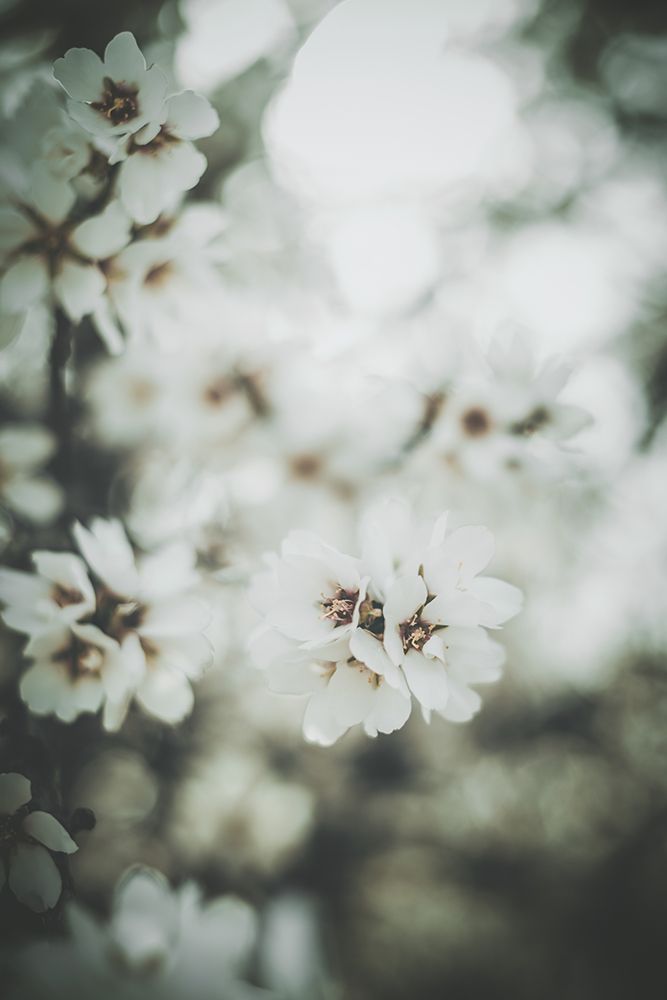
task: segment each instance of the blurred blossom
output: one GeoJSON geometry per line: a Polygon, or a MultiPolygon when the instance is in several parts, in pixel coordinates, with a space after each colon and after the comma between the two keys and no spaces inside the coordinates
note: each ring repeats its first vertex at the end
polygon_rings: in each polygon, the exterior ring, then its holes
{"type": "Polygon", "coordinates": [[[292,14],[286,0],[180,0],[180,11],[185,24],[185,32],[177,43],[175,58],[176,71],[183,84],[209,92],[245,70],[259,59],[270,55],[293,41],[295,30],[292,14]]]}
{"type": "Polygon", "coordinates": [[[255,918],[250,906],[231,896],[204,903],[196,884],[189,882],[173,892],[160,872],[145,868],[134,868],[127,872],[115,889],[111,918],[105,924],[79,904],[70,903],[67,909],[68,936],[64,939],[33,945],[19,955],[17,966],[18,986],[12,997],[65,997],[82,988],[98,996],[130,998],[146,997],[177,998],[185,992],[194,997],[209,997],[212,982],[225,990],[225,996],[245,998],[255,995],[255,991],[242,981],[255,933],[255,918]]]}
{"type": "Polygon", "coordinates": [[[317,26],[297,55],[290,80],[269,109],[263,126],[267,147],[279,178],[303,196],[334,202],[400,194],[408,189],[425,194],[464,180],[471,181],[513,121],[516,98],[507,75],[484,56],[447,47],[447,10],[434,0],[419,0],[418,4],[395,0],[390,5],[374,0],[339,5],[317,26]]]}
{"type": "Polygon", "coordinates": [[[206,858],[211,863],[237,869],[272,873],[280,870],[297,852],[310,831],[314,818],[314,805],[312,793],[302,785],[280,779],[268,770],[265,763],[248,748],[227,747],[223,752],[209,755],[197,765],[183,783],[176,798],[171,835],[174,847],[192,863],[202,864],[206,858]],[[228,843],[230,850],[226,860],[220,857],[218,851],[220,842],[228,843]]]}

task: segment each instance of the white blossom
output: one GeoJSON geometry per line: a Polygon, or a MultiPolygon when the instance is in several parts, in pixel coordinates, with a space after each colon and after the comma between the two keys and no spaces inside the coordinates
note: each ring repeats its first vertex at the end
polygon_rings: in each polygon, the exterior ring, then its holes
{"type": "Polygon", "coordinates": [[[153,222],[166,210],[173,209],[183,194],[197,184],[206,168],[206,157],[194,147],[192,140],[210,136],[219,125],[218,115],[205,98],[191,91],[185,91],[167,98],[165,116],[156,135],[152,126],[148,125],[120,143],[110,162],[121,162],[118,180],[118,195],[128,214],[138,223],[145,225],[153,222]]]}
{"type": "Polygon", "coordinates": [[[103,61],[91,49],[73,48],[54,63],[54,76],[69,95],[68,110],[72,118],[87,131],[96,136],[114,138],[136,133],[147,127],[158,131],[167,94],[167,79],[157,66],[148,66],[131,32],[121,32],[110,41],[106,48],[103,61]]]}
{"type": "Polygon", "coordinates": [[[21,517],[38,524],[51,522],[60,513],[63,503],[63,495],[60,487],[42,468],[53,455],[56,441],[47,429],[37,424],[8,425],[0,431],[0,499],[21,517]]]}
{"type": "Polygon", "coordinates": [[[20,773],[0,773],[0,829],[2,833],[0,840],[0,890],[6,884],[19,901],[39,914],[54,907],[60,898],[62,887],[61,876],[50,852],[68,854],[76,852],[79,848],[60,823],[49,813],[35,809],[29,810],[32,794],[30,781],[20,773]]]}
{"type": "Polygon", "coordinates": [[[115,888],[110,918],[104,922],[80,904],[71,903],[66,907],[67,938],[32,944],[21,953],[18,966],[20,983],[35,997],[70,995],[72,990],[102,997],[129,1000],[150,997],[171,1000],[186,996],[207,1000],[213,987],[230,1000],[248,1000],[256,996],[268,996],[243,981],[257,932],[257,919],[251,907],[235,896],[224,896],[205,903],[197,886],[192,881],[173,891],[162,874],[152,869],[137,866],[123,875],[115,888]]]}
{"type": "Polygon", "coordinates": [[[497,628],[520,610],[521,595],[517,588],[495,578],[479,576],[493,555],[493,538],[486,528],[462,527],[446,535],[446,515],[437,519],[429,537],[414,526],[409,508],[397,501],[384,505],[364,520],[362,534],[364,550],[361,561],[342,554],[305,532],[292,533],[283,544],[280,557],[268,557],[269,569],[255,578],[252,599],[264,620],[250,643],[255,662],[268,671],[269,685],[276,691],[311,694],[304,719],[305,737],[329,746],[351,726],[362,722],[368,735],[392,731],[404,725],[410,713],[410,693],[415,696],[427,717],[432,709],[454,721],[466,721],[480,708],[480,698],[469,685],[498,679],[504,649],[489,638],[484,628],[497,628]]]}

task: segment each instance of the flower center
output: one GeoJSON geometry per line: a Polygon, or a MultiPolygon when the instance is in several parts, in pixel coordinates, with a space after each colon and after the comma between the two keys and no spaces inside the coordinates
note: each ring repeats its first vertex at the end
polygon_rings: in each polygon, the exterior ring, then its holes
{"type": "Polygon", "coordinates": [[[138,113],[138,104],[137,100],[138,88],[129,86],[124,83],[118,83],[106,76],[103,81],[104,87],[100,100],[90,105],[114,125],[122,124],[136,117],[138,113]]]}
{"type": "Polygon", "coordinates": [[[67,587],[61,584],[56,584],[51,593],[51,600],[60,608],[81,603],[83,599],[81,592],[72,587],[67,587]]]}
{"type": "Polygon", "coordinates": [[[359,595],[358,591],[351,592],[339,587],[332,597],[325,597],[320,601],[320,605],[323,611],[322,618],[330,620],[335,628],[352,622],[359,595]]]}
{"type": "Polygon", "coordinates": [[[465,432],[472,437],[482,436],[490,430],[491,426],[491,421],[488,413],[480,407],[472,407],[463,414],[461,418],[461,422],[465,432]]]}
{"type": "Polygon", "coordinates": [[[66,668],[71,680],[75,681],[84,677],[99,673],[104,661],[104,655],[99,648],[76,637],[72,637],[70,641],[53,655],[53,660],[63,664],[66,668]]]}
{"type": "Polygon", "coordinates": [[[400,625],[399,629],[404,651],[406,653],[411,649],[421,651],[434,632],[435,626],[422,620],[417,612],[407,621],[400,625]]]}
{"type": "Polygon", "coordinates": [[[523,419],[511,425],[509,429],[512,434],[522,436],[530,436],[551,419],[547,408],[543,406],[538,406],[523,419]]]}
{"type": "Polygon", "coordinates": [[[173,272],[173,265],[171,261],[167,261],[153,266],[149,269],[144,278],[144,284],[153,288],[162,286],[168,281],[173,272]]]}

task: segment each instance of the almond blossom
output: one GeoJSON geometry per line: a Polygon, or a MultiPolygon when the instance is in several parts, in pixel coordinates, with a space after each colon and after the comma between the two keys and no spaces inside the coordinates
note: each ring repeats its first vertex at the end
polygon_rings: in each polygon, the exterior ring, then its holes
{"type": "Polygon", "coordinates": [[[498,628],[521,609],[521,592],[503,581],[479,575],[493,556],[493,538],[487,528],[465,526],[447,534],[447,515],[439,517],[428,535],[415,521],[408,506],[399,502],[389,502],[370,512],[362,524],[363,557],[359,560],[346,556],[307,533],[294,532],[284,541],[280,557],[267,556],[269,569],[255,578],[251,599],[264,619],[250,642],[255,663],[267,670],[270,686],[279,692],[311,694],[304,719],[304,733],[307,739],[329,746],[351,726],[362,722],[368,735],[400,729],[410,715],[410,696],[414,695],[427,719],[432,709],[453,721],[467,721],[482,704],[470,685],[498,679],[505,654],[501,646],[488,637],[485,628],[498,628]]]}
{"type": "Polygon", "coordinates": [[[54,76],[69,95],[68,112],[77,123],[94,135],[106,138],[133,134],[150,125],[157,132],[167,92],[167,79],[157,66],[148,67],[132,33],[126,31],[118,34],[107,44],[103,61],[91,49],[73,48],[54,63],[54,76]]]}
{"type": "Polygon", "coordinates": [[[152,997],[172,1000],[183,995],[208,1000],[212,988],[233,1000],[272,996],[245,983],[245,974],[258,933],[256,913],[249,905],[231,894],[205,902],[198,887],[192,881],[172,890],[164,876],[154,869],[137,866],[127,871],[119,880],[114,891],[110,917],[103,921],[80,903],[70,902],[66,909],[67,936],[57,940],[32,944],[20,956],[22,978],[34,998],[53,996],[54,982],[63,993],[83,991],[90,995],[125,998],[152,997]]]}
{"type": "Polygon", "coordinates": [[[101,712],[104,728],[115,731],[122,725],[133,697],[150,714],[168,723],[178,723],[191,711],[194,700],[191,681],[198,679],[211,661],[211,646],[203,634],[210,617],[206,605],[192,593],[198,581],[193,549],[178,542],[137,560],[120,522],[97,519],[88,528],[76,523],[73,533],[86,562],[73,553],[34,552],[35,574],[5,568],[0,571],[0,598],[6,605],[3,617],[8,626],[29,636],[23,655],[32,663],[22,677],[18,690],[31,711],[37,714],[55,714],[61,721],[71,722],[83,712],[101,712]]]}
{"type": "Polygon", "coordinates": [[[6,884],[19,901],[37,913],[41,913],[57,905],[62,889],[61,875],[50,852],[68,854],[76,852],[78,847],[61,824],[49,813],[29,807],[32,797],[31,782],[20,773],[0,773],[0,891],[6,884]]]}

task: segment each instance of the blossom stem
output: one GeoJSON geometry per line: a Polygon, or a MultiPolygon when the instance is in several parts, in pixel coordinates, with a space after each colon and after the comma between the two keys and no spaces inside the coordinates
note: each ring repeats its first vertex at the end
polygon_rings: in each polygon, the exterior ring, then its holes
{"type": "Polygon", "coordinates": [[[69,465],[71,442],[71,418],[67,387],[67,365],[71,355],[73,336],[73,325],[67,315],[60,309],[55,310],[55,330],[49,356],[49,424],[58,441],[58,453],[56,465],[61,475],[65,474],[69,465]]]}

